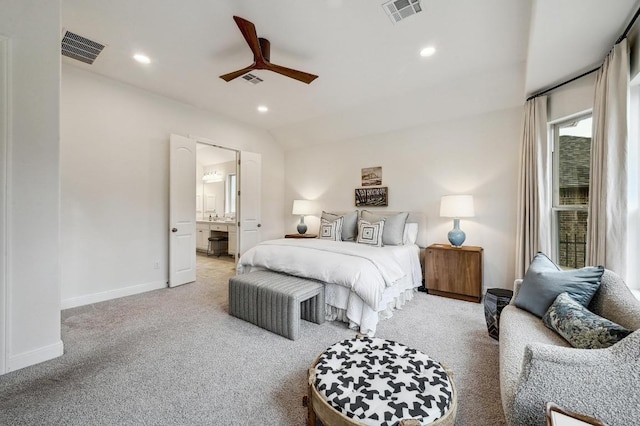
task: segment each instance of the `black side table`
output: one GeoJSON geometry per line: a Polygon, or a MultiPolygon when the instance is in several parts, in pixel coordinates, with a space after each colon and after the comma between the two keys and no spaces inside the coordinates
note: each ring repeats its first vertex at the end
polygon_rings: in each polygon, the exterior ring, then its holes
{"type": "Polygon", "coordinates": [[[500,314],[503,308],[510,303],[513,293],[511,290],[500,288],[492,288],[487,290],[484,302],[484,312],[489,336],[499,341],[499,320],[500,314]]]}

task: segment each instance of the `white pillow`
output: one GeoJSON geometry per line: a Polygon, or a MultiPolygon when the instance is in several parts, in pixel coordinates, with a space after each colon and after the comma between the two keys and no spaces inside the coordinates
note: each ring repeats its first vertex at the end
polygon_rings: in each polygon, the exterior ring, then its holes
{"type": "Polygon", "coordinates": [[[343,217],[340,217],[335,220],[331,221],[321,217],[321,223],[319,231],[319,239],[324,239],[337,241],[341,241],[341,236],[343,220],[343,217]]]}
{"type": "Polygon", "coordinates": [[[382,247],[382,238],[385,221],[384,220],[372,223],[365,220],[359,220],[358,225],[358,230],[357,243],[370,245],[378,247],[382,247]]]}
{"type": "Polygon", "coordinates": [[[418,223],[411,223],[407,222],[404,227],[403,240],[403,244],[408,245],[415,244],[417,240],[418,230],[418,223]]]}

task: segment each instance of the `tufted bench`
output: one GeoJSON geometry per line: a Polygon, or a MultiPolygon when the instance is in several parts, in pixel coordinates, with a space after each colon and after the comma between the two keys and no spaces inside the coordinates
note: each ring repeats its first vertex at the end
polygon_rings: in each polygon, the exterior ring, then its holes
{"type": "Polygon", "coordinates": [[[309,395],[307,401],[309,412],[309,425],[315,425],[316,417],[326,426],[339,425],[413,425],[454,426],[456,417],[457,397],[453,382],[448,372],[438,363],[423,353],[396,342],[362,336],[336,343],[319,356],[309,370],[309,395]]]}
{"type": "Polygon", "coordinates": [[[320,282],[289,275],[263,270],[235,276],[229,280],[229,314],[254,324],[260,327],[293,340],[298,339],[300,332],[300,318],[319,324],[323,323],[325,319],[324,285],[320,282]]]}

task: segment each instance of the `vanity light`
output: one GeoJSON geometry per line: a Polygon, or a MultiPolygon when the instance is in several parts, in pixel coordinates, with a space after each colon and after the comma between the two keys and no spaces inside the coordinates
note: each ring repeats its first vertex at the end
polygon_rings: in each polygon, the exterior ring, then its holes
{"type": "Polygon", "coordinates": [[[149,64],[151,61],[149,57],[143,54],[136,54],[132,57],[138,62],[144,64],[149,64]]]}
{"type": "Polygon", "coordinates": [[[224,176],[222,174],[218,174],[217,171],[213,171],[215,172],[209,172],[203,175],[202,180],[206,183],[219,182],[224,180],[224,176]]]}
{"type": "Polygon", "coordinates": [[[267,106],[261,105],[257,107],[257,110],[261,113],[265,113],[269,111],[267,110],[269,110],[267,106]]]}
{"type": "Polygon", "coordinates": [[[431,46],[430,46],[423,48],[420,52],[420,56],[423,57],[429,57],[435,54],[436,50],[435,47],[431,46]]]}

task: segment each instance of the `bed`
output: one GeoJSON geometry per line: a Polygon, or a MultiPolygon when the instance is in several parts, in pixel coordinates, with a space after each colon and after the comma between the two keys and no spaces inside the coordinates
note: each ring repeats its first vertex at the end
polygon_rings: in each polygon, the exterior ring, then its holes
{"type": "Polygon", "coordinates": [[[346,322],[350,328],[371,336],[375,334],[379,320],[391,317],[394,309],[399,309],[412,298],[416,287],[422,286],[422,275],[419,258],[420,249],[416,244],[418,223],[407,222],[408,213],[388,213],[384,215],[365,211],[342,214],[323,212],[319,239],[281,239],[265,241],[248,250],[240,257],[237,267],[238,274],[259,270],[268,270],[317,280],[325,283],[326,320],[346,322]],[[369,242],[361,242],[368,237],[372,237],[369,242]]]}

